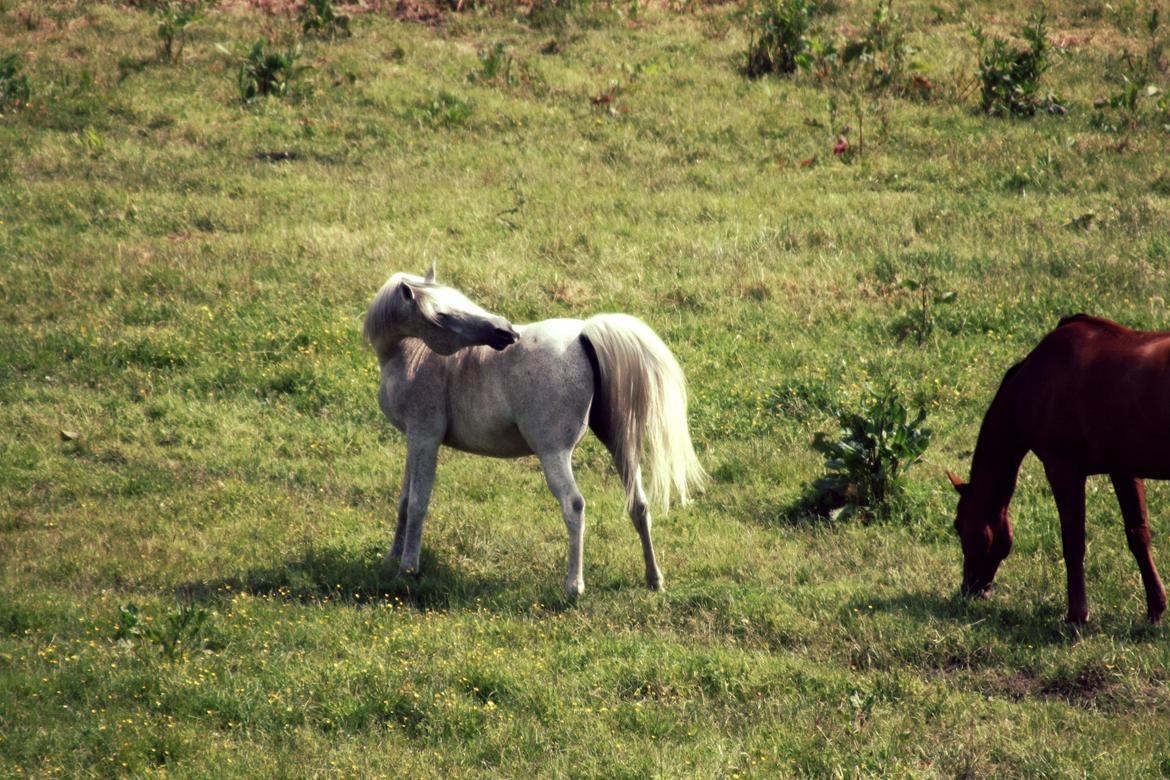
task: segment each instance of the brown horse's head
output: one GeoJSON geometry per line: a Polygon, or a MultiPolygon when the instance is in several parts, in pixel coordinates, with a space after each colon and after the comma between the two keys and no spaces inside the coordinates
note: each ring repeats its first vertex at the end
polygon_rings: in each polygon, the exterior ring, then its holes
{"type": "Polygon", "coordinates": [[[989,594],[998,567],[1011,551],[1013,533],[1006,505],[994,507],[989,505],[970,489],[970,485],[948,471],[947,476],[960,496],[956,515],[955,528],[960,538],[964,557],[963,576],[961,587],[963,595],[982,598],[989,594]]]}

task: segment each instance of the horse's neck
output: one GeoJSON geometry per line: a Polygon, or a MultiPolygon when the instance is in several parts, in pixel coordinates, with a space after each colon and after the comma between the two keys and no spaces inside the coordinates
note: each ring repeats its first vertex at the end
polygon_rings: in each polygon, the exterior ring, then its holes
{"type": "Polygon", "coordinates": [[[1006,507],[1010,502],[1014,493],[1021,463],[1028,450],[1027,446],[1020,441],[1012,412],[1011,391],[1001,386],[983,421],[972,460],[970,487],[983,505],[992,509],[1006,507]]]}
{"type": "Polygon", "coordinates": [[[395,382],[407,382],[412,378],[424,356],[429,350],[421,340],[416,338],[403,338],[391,343],[380,356],[380,360],[383,376],[388,379],[395,382]]]}

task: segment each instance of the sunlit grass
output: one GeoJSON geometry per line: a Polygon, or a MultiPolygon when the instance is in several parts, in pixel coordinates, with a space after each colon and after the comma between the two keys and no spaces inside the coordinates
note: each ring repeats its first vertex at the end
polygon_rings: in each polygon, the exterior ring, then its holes
{"type": "MultiPolygon", "coordinates": [[[[1141,588],[1107,481],[1090,480],[1089,627],[1066,628],[1057,518],[1039,465],[1027,460],[1014,506],[1017,540],[989,602],[957,600],[960,549],[950,533],[954,499],[942,469],[965,472],[979,420],[1003,372],[1064,314],[1084,310],[1143,327],[1165,327],[1170,226],[1164,130],[1155,121],[1115,133],[1093,122],[1093,102],[1115,90],[1117,57],[1142,45],[1139,19],[1105,3],[1050,6],[1052,35],[1073,40],[1048,76],[1071,113],[1019,121],[982,117],[969,87],[975,53],[958,5],[899,3],[918,60],[940,94],[928,104],[886,97],[867,107],[865,152],[847,165],[831,153],[836,134],[825,89],[813,76],[748,81],[737,72],[746,39],[730,7],[599,15],[537,30],[507,17],[465,12],[432,27],[357,15],[351,39],[306,42],[304,72],[287,98],[240,102],[236,58],[293,23],[227,8],[194,25],[178,63],[159,63],[151,18],[118,4],[0,2],[0,42],[23,58],[33,104],[0,119],[0,775],[513,776],[1146,776],[1170,770],[1163,716],[1170,703],[1165,629],[1146,626],[1141,588]],[[701,500],[655,521],[665,594],[643,591],[639,548],[604,448],[588,438],[574,460],[587,507],[586,596],[573,606],[561,600],[566,533],[534,459],[506,462],[444,452],[425,533],[422,581],[397,585],[380,578],[405,449],[376,407],[377,368],[358,331],[366,303],[391,271],[422,271],[434,259],[442,277],[515,322],[618,310],[644,317],[675,351],[690,380],[695,444],[715,480],[701,500]],[[822,466],[808,442],[869,387],[888,384],[928,411],[933,443],[908,478],[909,524],[794,524],[784,519],[822,466]],[[188,602],[209,610],[200,638],[171,660],[152,641],[114,636],[121,607],[131,603],[158,625],[188,602]],[[956,292],[920,347],[904,326],[916,303],[899,282],[921,276],[923,256],[939,290],[956,292]],[[513,80],[472,77],[499,41],[512,59],[513,80]]],[[[1029,3],[972,6],[969,11],[998,34],[1014,29],[1029,3]]],[[[872,7],[844,1],[824,20],[829,29],[862,23],[872,7]]],[[[1164,530],[1166,490],[1150,485],[1152,524],[1164,530]]]]}

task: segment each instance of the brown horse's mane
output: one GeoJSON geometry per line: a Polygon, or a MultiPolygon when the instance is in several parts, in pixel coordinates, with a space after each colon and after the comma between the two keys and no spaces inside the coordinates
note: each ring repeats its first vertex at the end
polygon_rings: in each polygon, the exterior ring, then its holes
{"type": "Polygon", "coordinates": [[[1082,323],[1093,326],[1114,331],[1127,332],[1132,330],[1113,321],[1083,313],[1077,313],[1061,318],[1057,324],[1057,328],[1076,323],[1082,323]]]}
{"type": "Polygon", "coordinates": [[[1071,315],[1067,315],[1061,318],[1057,324],[1057,328],[1079,321],[1100,322],[1100,319],[1084,313],[1076,313],[1071,315]]]}

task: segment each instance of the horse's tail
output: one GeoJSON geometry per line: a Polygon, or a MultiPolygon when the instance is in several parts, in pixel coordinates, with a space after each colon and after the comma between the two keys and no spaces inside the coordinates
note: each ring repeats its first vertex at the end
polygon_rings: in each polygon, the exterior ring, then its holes
{"type": "Polygon", "coordinates": [[[589,319],[582,331],[580,340],[593,368],[596,387],[590,417],[590,426],[611,452],[626,487],[628,508],[635,503],[637,470],[644,460],[647,468],[646,487],[650,502],[667,510],[673,493],[677,493],[681,503],[687,503],[691,492],[701,487],[707,477],[695,454],[688,428],[686,382],[681,368],[667,346],[645,323],[629,315],[603,314],[589,319]]]}

